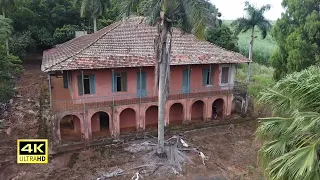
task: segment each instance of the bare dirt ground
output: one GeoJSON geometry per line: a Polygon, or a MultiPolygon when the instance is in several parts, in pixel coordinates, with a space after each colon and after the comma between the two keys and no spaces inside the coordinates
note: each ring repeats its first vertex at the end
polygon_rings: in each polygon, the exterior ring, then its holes
{"type": "MultiPolygon", "coordinates": [[[[139,143],[152,139],[147,139],[140,141],[131,142],[122,146],[124,147],[114,149],[106,148],[74,152],[56,156],[46,165],[22,165],[16,164],[16,139],[21,138],[37,138],[38,125],[36,121],[40,90],[40,84],[46,83],[46,74],[41,72],[39,64],[25,65],[26,71],[17,85],[18,94],[22,96],[16,97],[10,106],[6,116],[4,118],[5,125],[3,129],[0,129],[0,180],[12,179],[16,180],[21,179],[33,180],[38,179],[55,179],[59,180],[72,179],[96,179],[104,174],[117,168],[128,169],[143,165],[143,158],[146,152],[131,153],[123,149],[133,143],[139,143]]],[[[149,176],[142,174],[145,179],[150,179],[161,180],[168,179],[191,180],[253,180],[261,179],[256,159],[259,143],[255,142],[253,134],[256,128],[256,121],[249,121],[244,123],[232,126],[227,125],[198,130],[187,132],[182,134],[184,140],[204,153],[208,158],[204,166],[198,154],[194,153],[187,153],[194,163],[185,164],[182,168],[182,174],[176,175],[171,171],[165,172],[159,171],[149,176]]],[[[133,170],[122,176],[116,177],[111,179],[131,179],[137,170],[133,170]]]]}

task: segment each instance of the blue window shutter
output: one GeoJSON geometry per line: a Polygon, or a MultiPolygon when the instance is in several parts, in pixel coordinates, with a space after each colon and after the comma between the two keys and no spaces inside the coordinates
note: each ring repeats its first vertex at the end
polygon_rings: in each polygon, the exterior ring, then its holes
{"type": "Polygon", "coordinates": [[[182,92],[185,93],[186,93],[187,89],[188,81],[187,77],[188,79],[188,70],[183,70],[182,77],[182,92]]]}
{"type": "Polygon", "coordinates": [[[90,90],[90,94],[95,94],[96,92],[95,93],[96,89],[95,91],[96,87],[95,89],[96,84],[95,79],[95,75],[89,75],[90,90]]]}
{"type": "Polygon", "coordinates": [[[210,81],[211,85],[214,85],[214,70],[215,69],[211,68],[210,81]]]}
{"type": "Polygon", "coordinates": [[[207,77],[208,69],[207,68],[203,68],[202,71],[202,82],[203,86],[207,85],[207,77]]]}
{"type": "Polygon", "coordinates": [[[78,92],[79,96],[83,95],[83,90],[82,77],[83,76],[79,75],[77,76],[78,84],[78,92]]]}
{"type": "Polygon", "coordinates": [[[68,72],[67,71],[63,71],[63,84],[64,88],[68,88],[68,72]]]}
{"type": "Polygon", "coordinates": [[[141,92],[140,89],[140,72],[137,72],[137,92],[138,96],[139,96],[141,92]]]}
{"type": "Polygon", "coordinates": [[[114,70],[112,70],[111,78],[111,82],[112,92],[116,92],[116,76],[114,70]]]}
{"type": "Polygon", "coordinates": [[[122,89],[121,91],[127,91],[127,72],[122,72],[121,75],[121,79],[122,77],[121,81],[122,85],[121,83],[122,89]]]}

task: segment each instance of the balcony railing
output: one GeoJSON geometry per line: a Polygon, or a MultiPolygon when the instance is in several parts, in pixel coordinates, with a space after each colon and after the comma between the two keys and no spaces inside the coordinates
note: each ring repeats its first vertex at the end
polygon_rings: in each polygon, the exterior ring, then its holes
{"type": "MultiPolygon", "coordinates": [[[[69,100],[64,100],[52,101],[52,111],[55,112],[71,111],[102,107],[117,106],[122,105],[137,104],[142,103],[155,102],[158,100],[157,93],[153,92],[148,92],[142,95],[138,94],[131,94],[129,93],[118,95],[115,93],[111,95],[107,96],[90,97],[80,98],[69,100]]],[[[181,91],[183,90],[170,90],[169,97],[168,95],[168,100],[173,100],[191,98],[207,97],[219,95],[237,94],[241,93],[246,92],[246,84],[236,84],[238,85],[227,86],[209,87],[205,87],[197,89],[192,89],[187,93],[181,91]]]]}

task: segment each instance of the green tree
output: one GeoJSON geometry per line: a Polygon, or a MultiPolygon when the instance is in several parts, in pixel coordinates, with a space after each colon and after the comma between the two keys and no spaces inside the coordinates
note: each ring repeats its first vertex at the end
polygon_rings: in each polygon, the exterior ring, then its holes
{"type": "Polygon", "coordinates": [[[70,25],[66,25],[61,28],[57,28],[54,33],[53,36],[55,40],[55,43],[58,44],[65,42],[74,38],[75,36],[75,31],[77,28],[77,27],[70,25]]]}
{"type": "MultiPolygon", "coordinates": [[[[6,16],[6,11],[14,6],[15,2],[14,0],[0,0],[0,7],[2,11],[2,14],[5,18],[6,16]]],[[[9,55],[9,43],[7,38],[6,40],[6,45],[7,55],[9,55]]]]}
{"type": "Polygon", "coordinates": [[[11,23],[12,23],[12,20],[4,17],[5,16],[0,15],[0,40],[3,40],[8,38],[11,34],[13,30],[11,23]]]}
{"type": "MultiPolygon", "coordinates": [[[[21,62],[19,58],[11,54],[7,55],[6,49],[4,45],[0,45],[0,102],[4,102],[11,98],[14,92],[13,89],[14,85],[13,84],[12,77],[18,75],[23,71],[23,67],[21,66],[21,62]]],[[[12,21],[10,19],[3,17],[5,16],[0,15],[0,42],[4,42],[9,36],[11,36],[12,29],[13,29],[11,25],[12,21]]]]}
{"type": "Polygon", "coordinates": [[[221,25],[220,27],[214,28],[209,28],[206,33],[206,40],[210,42],[226,49],[231,50],[237,52],[239,51],[237,44],[238,39],[237,36],[235,36],[229,27],[225,25],[221,25]]]}
{"type": "Polygon", "coordinates": [[[263,141],[263,145],[259,152],[260,163],[265,170],[265,174],[268,179],[277,180],[320,180],[320,108],[319,104],[320,96],[320,67],[310,67],[308,69],[288,75],[279,81],[271,88],[263,92],[260,100],[269,104],[273,111],[275,117],[261,119],[260,124],[256,132],[257,138],[263,141]]]}
{"type": "MultiPolygon", "coordinates": [[[[171,42],[172,38],[172,27],[177,24],[184,32],[193,32],[198,37],[203,39],[206,25],[216,23],[216,17],[211,12],[212,4],[205,0],[149,0],[147,1],[143,1],[145,9],[145,14],[149,19],[151,24],[158,24],[158,35],[155,39],[155,52],[156,56],[155,71],[155,87],[158,88],[158,106],[159,110],[158,117],[158,155],[164,155],[164,128],[165,122],[164,117],[166,100],[169,93],[170,67],[171,42]],[[166,42],[169,35],[170,41],[166,42]]],[[[122,14],[129,16],[133,11],[137,12],[137,8],[140,2],[139,0],[124,0],[121,6],[122,14]]]]}
{"type": "Polygon", "coordinates": [[[74,0],[74,3],[75,5],[81,3],[81,9],[80,11],[81,17],[88,15],[92,17],[94,26],[94,32],[98,31],[97,30],[97,17],[101,16],[104,11],[111,6],[112,1],[110,0],[74,0]]]}
{"type": "Polygon", "coordinates": [[[294,0],[283,0],[282,4],[285,10],[281,18],[277,20],[274,26],[272,33],[278,45],[278,49],[272,54],[271,60],[271,64],[275,69],[274,75],[275,79],[279,79],[283,77],[288,73],[291,73],[296,71],[300,71],[307,68],[312,65],[319,64],[320,60],[320,13],[319,0],[298,1],[294,0]]]}
{"type": "MultiPolygon", "coordinates": [[[[265,5],[259,8],[256,7],[252,5],[247,1],[246,0],[244,10],[247,12],[248,16],[247,18],[243,17],[236,20],[232,22],[231,26],[235,27],[235,33],[238,34],[241,32],[246,32],[251,29],[251,36],[249,52],[249,60],[252,61],[253,50],[253,46],[254,40],[256,37],[254,34],[255,27],[256,27],[261,31],[261,35],[263,39],[267,36],[267,32],[271,29],[271,25],[269,21],[264,17],[264,13],[269,10],[271,6],[269,5],[265,5]]],[[[249,80],[249,75],[247,80],[248,82],[249,80]]],[[[249,70],[250,72],[250,67],[249,70]]]]}

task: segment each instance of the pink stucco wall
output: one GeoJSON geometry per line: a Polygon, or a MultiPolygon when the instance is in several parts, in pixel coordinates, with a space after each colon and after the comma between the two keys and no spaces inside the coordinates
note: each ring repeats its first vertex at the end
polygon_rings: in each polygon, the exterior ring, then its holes
{"type": "Polygon", "coordinates": [[[204,116],[204,105],[203,101],[199,101],[201,100],[197,101],[194,103],[193,104],[191,108],[192,108],[191,111],[191,120],[202,120],[204,116]]]}
{"type": "Polygon", "coordinates": [[[99,112],[98,112],[94,114],[91,119],[91,126],[92,132],[96,132],[100,131],[100,121],[99,112]]]}
{"type": "Polygon", "coordinates": [[[132,108],[128,108],[124,110],[120,113],[120,129],[125,128],[129,128],[136,127],[136,114],[135,110],[131,109],[132,108]]]}
{"type": "Polygon", "coordinates": [[[183,121],[184,117],[184,114],[183,105],[179,103],[177,103],[173,104],[170,108],[169,113],[169,123],[173,121],[183,121]]]}
{"type": "MultiPolygon", "coordinates": [[[[84,70],[84,75],[95,75],[96,81],[96,93],[91,95],[89,94],[79,96],[78,91],[78,83],[77,76],[82,73],[78,70],[70,72],[72,78],[71,83],[72,84],[71,89],[73,99],[90,97],[92,98],[85,100],[91,102],[112,100],[112,95],[115,100],[124,99],[128,99],[137,97],[137,72],[139,72],[139,68],[120,68],[114,69],[116,73],[117,72],[127,72],[127,92],[112,92],[111,85],[111,69],[95,70],[84,70]]],[[[205,90],[206,88],[202,84],[202,68],[209,68],[209,65],[190,65],[191,74],[190,83],[190,89],[200,89],[205,90]]],[[[189,66],[171,66],[171,76],[170,89],[173,93],[175,91],[180,92],[182,89],[182,73],[183,69],[187,69],[189,66]]],[[[53,96],[53,100],[66,100],[71,98],[68,89],[63,89],[63,83],[62,79],[53,79],[52,77],[52,82],[55,87],[52,91],[53,96]]],[[[152,96],[154,93],[154,67],[144,67],[140,70],[146,73],[146,83],[148,96],[152,96]]],[[[214,86],[217,86],[219,83],[219,69],[218,65],[212,65],[213,76],[214,82],[214,86]]]]}
{"type": "Polygon", "coordinates": [[[145,112],[145,123],[146,125],[157,124],[158,122],[158,107],[156,106],[150,106],[145,112]]]}

